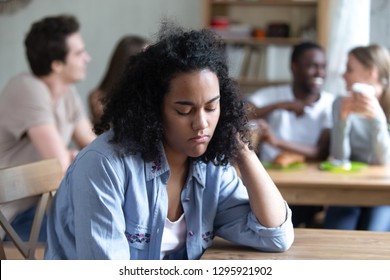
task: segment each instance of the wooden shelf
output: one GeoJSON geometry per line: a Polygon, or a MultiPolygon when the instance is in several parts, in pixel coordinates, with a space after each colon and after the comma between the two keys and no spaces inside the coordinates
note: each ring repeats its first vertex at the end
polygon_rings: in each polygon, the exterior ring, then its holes
{"type": "Polygon", "coordinates": [[[240,87],[240,91],[243,96],[251,94],[263,87],[274,86],[283,85],[291,83],[291,81],[287,80],[270,81],[266,80],[248,79],[243,78],[239,78],[235,80],[239,86],[240,87]]]}
{"type": "Polygon", "coordinates": [[[252,0],[254,1],[246,0],[238,0],[234,1],[224,0],[210,0],[211,5],[239,5],[243,6],[248,5],[253,5],[274,6],[313,6],[317,5],[317,0],[264,0],[252,0]]]}
{"type": "Polygon", "coordinates": [[[278,85],[287,84],[291,82],[292,81],[286,80],[270,81],[266,80],[248,79],[242,78],[238,78],[240,79],[236,79],[236,80],[240,85],[251,86],[263,87],[266,86],[278,85]]]}
{"type": "Polygon", "coordinates": [[[308,38],[315,37],[316,33],[312,31],[312,27],[317,28],[317,21],[319,0],[211,0],[204,0],[204,27],[209,28],[213,23],[217,26],[224,26],[224,19],[227,23],[226,29],[215,27],[215,31],[226,43],[230,63],[229,68],[231,76],[235,79],[240,87],[242,94],[247,94],[264,87],[291,83],[289,70],[290,52],[293,46],[302,42],[308,38]],[[267,32],[267,28],[274,23],[288,24],[290,37],[263,37],[267,32]],[[259,37],[250,37],[254,33],[259,37]]]}
{"type": "Polygon", "coordinates": [[[302,42],[302,38],[295,38],[291,37],[285,38],[270,37],[262,38],[255,38],[239,39],[225,38],[221,38],[228,44],[249,45],[253,46],[262,45],[268,46],[269,45],[294,45],[299,43],[302,42]]]}

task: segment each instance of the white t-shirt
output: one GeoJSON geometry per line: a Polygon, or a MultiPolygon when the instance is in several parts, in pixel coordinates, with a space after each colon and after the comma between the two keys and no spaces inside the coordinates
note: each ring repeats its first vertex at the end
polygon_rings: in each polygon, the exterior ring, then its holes
{"type": "MultiPolygon", "coordinates": [[[[293,112],[285,110],[274,110],[265,118],[273,132],[275,136],[286,141],[314,146],[318,141],[323,129],[331,128],[332,124],[332,105],[335,98],[333,94],[323,91],[319,100],[315,102],[312,106],[305,107],[303,116],[298,116],[293,112]]],[[[257,107],[262,107],[281,102],[291,101],[295,100],[291,85],[285,85],[281,86],[269,87],[257,91],[246,98],[257,107]]],[[[266,143],[260,146],[260,159],[265,162],[270,162],[282,151],[266,143]]]]}
{"type": "Polygon", "coordinates": [[[173,222],[166,218],[162,239],[161,250],[160,258],[163,259],[165,255],[168,255],[173,252],[183,247],[186,240],[186,229],[187,231],[186,221],[183,213],[177,221],[173,222]]]}

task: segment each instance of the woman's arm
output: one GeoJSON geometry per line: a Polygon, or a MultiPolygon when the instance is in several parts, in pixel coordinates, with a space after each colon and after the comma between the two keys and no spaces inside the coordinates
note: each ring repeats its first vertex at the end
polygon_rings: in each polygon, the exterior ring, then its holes
{"type": "MultiPolygon", "coordinates": [[[[283,206],[280,203],[280,197],[275,201],[268,191],[264,187],[264,192],[259,192],[255,195],[264,195],[265,200],[269,199],[268,204],[252,207],[252,204],[263,204],[262,201],[254,199],[253,194],[249,194],[252,198],[248,198],[249,188],[245,187],[242,180],[238,176],[233,167],[223,168],[223,173],[219,172],[216,175],[220,182],[217,200],[218,206],[216,216],[214,222],[215,233],[223,238],[242,245],[251,247],[261,251],[284,252],[292,245],[294,238],[294,234],[293,225],[291,219],[291,211],[286,202],[282,201],[283,206]],[[261,209],[260,212],[274,212],[257,214],[257,208],[261,209]],[[270,224],[266,221],[270,219],[270,224]],[[272,217],[274,214],[276,218],[272,217]]],[[[264,178],[264,173],[256,171],[256,177],[264,178]]],[[[269,186],[274,192],[275,188],[272,182],[269,186]]],[[[279,196],[277,189],[276,196],[279,196]]]]}
{"type": "Polygon", "coordinates": [[[388,125],[384,116],[383,121],[376,119],[372,120],[371,132],[372,138],[373,148],[372,146],[374,156],[373,163],[382,165],[390,163],[390,138],[388,125]]]}
{"type": "Polygon", "coordinates": [[[130,251],[127,239],[124,233],[126,229],[123,209],[125,188],[124,180],[126,176],[119,161],[110,161],[97,153],[88,152],[75,162],[75,168],[72,168],[71,177],[67,179],[73,190],[74,220],[75,234],[77,253],[79,259],[130,259],[130,251]]]}
{"type": "Polygon", "coordinates": [[[334,102],[333,109],[333,125],[331,133],[331,145],[330,154],[333,158],[341,160],[349,160],[351,155],[350,138],[349,134],[351,125],[347,118],[351,111],[351,107],[350,103],[351,101],[349,97],[341,97],[334,102]]]}
{"type": "Polygon", "coordinates": [[[243,183],[247,189],[249,197],[250,206],[256,217],[261,224],[267,227],[277,227],[284,223],[287,215],[285,202],[281,194],[264,168],[258,158],[254,151],[250,150],[247,145],[243,145],[237,160],[237,166],[239,169],[243,183]]]}

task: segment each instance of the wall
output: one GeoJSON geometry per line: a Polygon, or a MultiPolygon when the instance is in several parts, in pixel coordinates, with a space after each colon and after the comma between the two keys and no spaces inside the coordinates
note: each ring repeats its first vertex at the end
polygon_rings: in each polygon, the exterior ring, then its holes
{"type": "Polygon", "coordinates": [[[371,3],[371,14],[370,37],[370,42],[375,43],[381,44],[387,47],[388,50],[390,50],[390,23],[389,19],[390,9],[390,0],[372,0],[371,3]]]}
{"type": "Polygon", "coordinates": [[[10,77],[22,71],[28,71],[28,66],[25,57],[23,43],[24,37],[30,27],[31,23],[48,15],[64,13],[74,14],[79,19],[81,26],[81,30],[87,49],[93,60],[89,63],[87,79],[76,85],[84,101],[90,90],[94,88],[101,79],[116,41],[124,34],[137,34],[152,39],[154,34],[158,31],[159,23],[162,17],[174,18],[183,27],[198,28],[202,26],[202,0],[76,0],[32,0],[29,4],[22,9],[12,14],[0,14],[0,92],[10,77]]]}
{"type": "Polygon", "coordinates": [[[370,15],[370,4],[371,0],[319,0],[321,4],[326,1],[326,5],[321,5],[326,9],[321,11],[322,17],[327,24],[326,32],[321,41],[327,52],[327,78],[324,86],[325,90],[335,94],[340,94],[345,93],[345,83],[342,75],[345,71],[348,51],[352,48],[361,45],[366,45],[369,43],[370,15]]]}
{"type": "Polygon", "coordinates": [[[390,52],[390,21],[387,19],[390,12],[390,0],[319,0],[319,3],[325,3],[329,9],[328,14],[330,24],[328,24],[328,38],[329,44],[327,45],[328,59],[328,78],[325,86],[330,92],[341,93],[345,91],[345,83],[341,76],[344,72],[347,59],[347,54],[350,49],[359,45],[367,45],[372,43],[383,44],[390,52]]]}

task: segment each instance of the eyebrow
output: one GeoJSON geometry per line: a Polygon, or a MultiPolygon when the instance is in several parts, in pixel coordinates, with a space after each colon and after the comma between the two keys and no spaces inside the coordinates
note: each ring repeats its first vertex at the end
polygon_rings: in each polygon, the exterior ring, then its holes
{"type": "MultiPolygon", "coordinates": [[[[175,104],[182,105],[191,106],[196,105],[192,102],[188,101],[179,101],[175,102],[175,104]]],[[[220,97],[219,95],[206,102],[206,104],[209,104],[221,98],[220,97]]]]}

